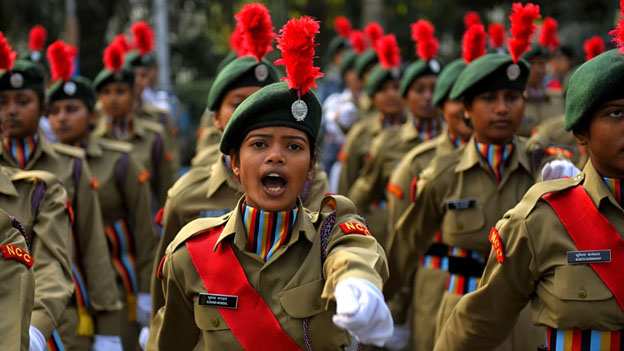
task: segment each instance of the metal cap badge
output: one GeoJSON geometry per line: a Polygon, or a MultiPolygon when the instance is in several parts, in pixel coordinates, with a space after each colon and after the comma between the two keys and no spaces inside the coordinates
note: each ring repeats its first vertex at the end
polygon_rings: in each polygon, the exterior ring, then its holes
{"type": "Polygon", "coordinates": [[[263,64],[260,64],[256,66],[254,71],[255,77],[259,82],[263,82],[267,79],[269,75],[269,71],[267,66],[263,64]]]}
{"type": "Polygon", "coordinates": [[[300,122],[304,121],[306,117],[308,112],[308,108],[306,103],[302,100],[298,98],[291,106],[291,112],[294,118],[299,122],[300,122]]]}
{"type": "Polygon", "coordinates": [[[75,83],[71,81],[67,81],[69,82],[65,82],[63,86],[63,90],[68,96],[72,96],[76,93],[77,89],[77,87],[75,83]]]}
{"type": "Polygon", "coordinates": [[[513,81],[517,80],[520,76],[521,72],[521,70],[518,64],[515,63],[508,66],[507,69],[506,73],[509,80],[513,81]]]}
{"type": "Polygon", "coordinates": [[[12,73],[10,77],[10,83],[13,88],[18,89],[23,87],[24,81],[22,74],[18,73],[12,73]]]}

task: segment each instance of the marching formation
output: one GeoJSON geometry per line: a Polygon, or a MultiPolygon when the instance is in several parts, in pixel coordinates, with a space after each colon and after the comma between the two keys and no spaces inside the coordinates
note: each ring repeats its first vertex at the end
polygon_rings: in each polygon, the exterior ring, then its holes
{"type": "Polygon", "coordinates": [[[571,48],[559,42],[557,20],[541,16],[539,5],[514,3],[510,10],[508,31],[501,22],[484,25],[476,11],[465,14],[461,56],[445,64],[438,58],[439,44],[433,23],[420,18],[409,28],[418,60],[405,63],[395,36],[373,21],[358,31],[346,17],[335,18],[336,37],[328,44],[328,67],[314,66],[320,22],[309,16],[294,17],[276,31],[269,10],[260,3],[245,4],[235,16],[236,26],[230,37],[231,51],[218,66],[197,135],[196,153],[188,170],[181,163],[178,129],[167,95],[154,89],[157,66],[153,29],[144,21],[132,24],[129,35],[118,34],[102,54],[103,69],[91,80],[76,73],[78,49],[58,39],[46,48],[47,34],[42,26],[32,28],[27,52],[15,53],[10,39],[0,32],[0,275],[4,280],[0,301],[4,317],[0,324],[0,349],[12,351],[267,350],[624,350],[624,116],[624,0],[611,43],[598,36],[584,42],[585,62],[573,68],[571,48]],[[272,63],[265,57],[276,49],[280,58],[272,63]]]}

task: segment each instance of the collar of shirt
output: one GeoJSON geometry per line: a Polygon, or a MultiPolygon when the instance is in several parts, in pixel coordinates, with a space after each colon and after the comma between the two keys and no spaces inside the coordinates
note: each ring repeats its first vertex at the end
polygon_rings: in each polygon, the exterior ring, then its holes
{"type": "Polygon", "coordinates": [[[17,190],[13,184],[11,176],[7,171],[7,167],[1,166],[0,167],[0,193],[10,196],[18,196],[17,190]]]}
{"type": "Polygon", "coordinates": [[[103,154],[103,150],[99,144],[97,140],[98,138],[93,137],[89,137],[86,141],[86,147],[84,147],[87,156],[90,157],[95,157],[93,158],[101,157],[103,154]]]}
{"type": "Polygon", "coordinates": [[[225,161],[225,155],[221,155],[218,159],[210,168],[210,177],[208,181],[208,190],[206,196],[207,198],[211,198],[221,186],[225,183],[231,188],[239,193],[243,193],[244,191],[241,184],[237,182],[225,161]]]}
{"type": "MultiPolygon", "coordinates": [[[[461,173],[473,167],[478,164],[485,170],[489,172],[489,165],[480,154],[476,146],[476,141],[474,137],[472,137],[464,148],[460,149],[462,152],[460,159],[455,169],[455,173],[461,173]]],[[[511,173],[520,166],[526,170],[529,174],[533,174],[531,165],[524,150],[525,144],[519,141],[519,139],[514,136],[511,141],[514,145],[514,149],[512,153],[511,159],[507,168],[506,173],[511,173]]]]}
{"type": "Polygon", "coordinates": [[[617,201],[614,195],[605,183],[604,179],[593,166],[590,159],[585,166],[582,173],[576,177],[584,177],[583,182],[583,186],[596,206],[598,208],[606,202],[610,202],[614,206],[622,208],[620,204],[617,201]]]}
{"type": "MultiPolygon", "coordinates": [[[[37,133],[38,143],[32,156],[30,157],[25,169],[26,170],[32,169],[32,167],[41,156],[43,154],[45,154],[57,160],[58,160],[59,156],[52,146],[45,137],[42,137],[40,133],[37,133]]],[[[19,168],[19,167],[13,158],[10,152],[6,148],[2,147],[2,156],[5,161],[13,167],[19,168]]]]}

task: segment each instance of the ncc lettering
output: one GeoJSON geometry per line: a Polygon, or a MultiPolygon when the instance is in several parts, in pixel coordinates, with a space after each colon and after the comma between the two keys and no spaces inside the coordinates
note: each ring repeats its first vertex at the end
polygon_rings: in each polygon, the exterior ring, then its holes
{"type": "Polygon", "coordinates": [[[29,268],[33,266],[34,260],[30,254],[25,250],[17,246],[8,244],[0,247],[0,251],[2,252],[2,257],[7,260],[10,259],[14,259],[24,264],[29,268]]]}
{"type": "Polygon", "coordinates": [[[346,223],[342,223],[341,222],[340,227],[345,234],[349,234],[354,233],[361,234],[369,236],[373,236],[372,235],[366,226],[360,223],[354,222],[348,222],[346,223]]]}

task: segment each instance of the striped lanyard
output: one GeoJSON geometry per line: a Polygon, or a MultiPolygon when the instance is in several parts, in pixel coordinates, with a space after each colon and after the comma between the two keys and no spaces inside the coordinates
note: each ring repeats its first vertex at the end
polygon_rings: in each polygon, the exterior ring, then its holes
{"type": "Polygon", "coordinates": [[[439,118],[435,118],[431,119],[422,119],[416,118],[412,121],[418,132],[420,139],[425,141],[430,140],[436,137],[440,133],[441,125],[439,118]]]}
{"type": "Polygon", "coordinates": [[[497,183],[499,183],[503,180],[504,172],[508,166],[508,162],[511,158],[513,150],[513,144],[500,145],[490,144],[483,144],[476,141],[476,146],[479,153],[488,163],[489,167],[496,179],[497,183]]]}
{"type": "Polygon", "coordinates": [[[19,167],[21,169],[25,169],[28,162],[32,156],[38,144],[38,135],[34,135],[26,138],[5,138],[4,142],[4,146],[7,151],[9,151],[12,157],[19,167]]]}
{"type": "Polygon", "coordinates": [[[449,132],[449,138],[452,144],[457,148],[459,148],[464,146],[467,144],[468,140],[463,139],[457,136],[456,136],[449,132]]]}
{"type": "Polygon", "coordinates": [[[109,131],[118,139],[124,139],[128,137],[133,131],[133,120],[130,118],[124,118],[120,120],[114,120],[109,117],[109,131]]]}
{"type": "Polygon", "coordinates": [[[605,183],[611,192],[614,196],[618,204],[623,208],[624,208],[624,201],[623,203],[624,195],[624,187],[622,187],[622,180],[618,179],[603,177],[603,179],[605,183]]]}
{"type": "Polygon", "coordinates": [[[247,205],[243,203],[241,209],[243,216],[243,224],[247,233],[248,243],[248,251],[255,253],[262,258],[265,262],[284,244],[289,240],[297,216],[298,208],[288,211],[273,212],[260,210],[247,205]]]}

